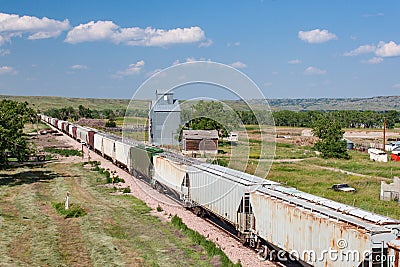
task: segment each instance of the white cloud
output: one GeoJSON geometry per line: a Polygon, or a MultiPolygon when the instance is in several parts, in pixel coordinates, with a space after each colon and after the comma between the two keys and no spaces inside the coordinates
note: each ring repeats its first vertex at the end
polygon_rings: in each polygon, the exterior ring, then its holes
{"type": "Polygon", "coordinates": [[[207,39],[206,41],[199,44],[199,48],[204,47],[208,47],[212,45],[213,43],[214,42],[210,39],[207,39]]]}
{"type": "Polygon", "coordinates": [[[13,67],[5,66],[0,66],[0,75],[9,74],[13,75],[17,73],[17,72],[13,67]]]}
{"type": "Polygon", "coordinates": [[[116,44],[123,44],[133,46],[165,46],[173,44],[192,43],[199,42],[205,39],[204,31],[199,27],[182,28],[170,29],[171,30],[156,29],[149,27],[145,28],[145,29],[137,27],[127,28],[122,28],[110,21],[98,21],[96,22],[92,21],[86,24],[80,24],[68,32],[65,42],[74,44],[77,43],[95,41],[110,41],[116,44]]]}
{"type": "Polygon", "coordinates": [[[374,57],[370,59],[365,61],[362,61],[362,63],[373,64],[378,64],[383,62],[383,58],[379,57],[374,57]]]}
{"type": "Polygon", "coordinates": [[[175,60],[172,64],[173,66],[176,65],[180,64],[180,62],[178,58],[177,60],[175,60]]]}
{"type": "Polygon", "coordinates": [[[331,33],[327,30],[314,29],[316,30],[306,31],[299,31],[298,33],[298,37],[302,40],[308,43],[322,43],[335,39],[337,39],[337,36],[335,34],[331,33]]]}
{"type": "Polygon", "coordinates": [[[376,55],[382,57],[393,57],[400,56],[400,45],[396,44],[395,42],[391,41],[388,44],[382,41],[380,42],[379,42],[378,46],[375,52],[376,55]]]}
{"type": "Polygon", "coordinates": [[[301,60],[297,59],[292,60],[288,61],[289,64],[300,64],[301,62],[301,60]]]}
{"type": "Polygon", "coordinates": [[[238,69],[242,68],[246,68],[247,66],[246,64],[239,61],[235,62],[229,65],[235,68],[239,68],[238,69]]]}
{"type": "Polygon", "coordinates": [[[304,74],[309,75],[321,75],[326,74],[327,71],[326,70],[322,70],[318,68],[311,66],[307,68],[306,68],[304,72],[304,74]]]}
{"type": "Polygon", "coordinates": [[[391,87],[398,89],[400,89],[400,83],[396,83],[398,84],[395,84],[391,87]]]}
{"type": "Polygon", "coordinates": [[[362,54],[374,52],[376,50],[376,46],[374,45],[363,45],[349,52],[344,53],[344,56],[356,56],[362,54]]]}
{"type": "Polygon", "coordinates": [[[122,78],[126,76],[131,76],[140,73],[141,70],[145,64],[146,63],[142,60],[141,60],[137,62],[129,65],[125,70],[118,71],[111,77],[116,78],[122,78]]]}
{"type": "Polygon", "coordinates": [[[393,57],[400,56],[400,45],[395,43],[396,42],[391,41],[387,43],[380,41],[377,46],[375,45],[363,45],[349,52],[344,53],[344,56],[357,56],[361,54],[372,53],[373,53],[378,57],[380,58],[385,57],[393,57]]]}
{"type": "Polygon", "coordinates": [[[77,64],[78,65],[72,65],[70,68],[74,70],[82,70],[87,69],[89,68],[85,65],[81,65],[77,64]]]}
{"type": "Polygon", "coordinates": [[[0,13],[0,46],[6,42],[10,42],[12,37],[21,37],[25,34],[29,34],[28,39],[32,40],[49,38],[53,38],[59,36],[62,32],[67,30],[71,27],[68,19],[61,21],[50,19],[45,17],[39,18],[32,16],[21,16],[13,14],[0,13]]]}

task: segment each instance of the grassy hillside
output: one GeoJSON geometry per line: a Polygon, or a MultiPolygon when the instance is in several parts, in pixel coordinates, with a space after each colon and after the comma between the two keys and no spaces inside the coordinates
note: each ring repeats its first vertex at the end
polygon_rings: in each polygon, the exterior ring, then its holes
{"type": "MultiPolygon", "coordinates": [[[[380,96],[369,98],[319,98],[297,99],[267,99],[270,105],[272,110],[292,110],[296,111],[305,110],[374,110],[378,111],[387,110],[400,110],[400,96],[380,96]]],[[[0,95],[0,99],[10,99],[20,101],[27,101],[42,111],[52,108],[72,107],[76,108],[80,105],[93,109],[110,109],[114,110],[119,109],[126,109],[129,103],[130,99],[110,99],[88,98],[72,98],[45,96],[4,96],[0,95]]],[[[238,110],[245,109],[247,105],[241,101],[225,101],[231,106],[238,110]]],[[[135,109],[148,109],[148,102],[137,100],[134,106],[135,109]]],[[[257,105],[261,100],[254,100],[253,103],[256,108],[264,108],[264,105],[257,105]]]]}
{"type": "MultiPolygon", "coordinates": [[[[48,96],[0,96],[0,100],[5,99],[9,99],[22,102],[26,101],[36,108],[42,111],[53,108],[60,108],[72,106],[74,108],[78,108],[79,105],[82,105],[88,108],[93,109],[110,109],[114,110],[121,109],[125,110],[129,103],[129,99],[108,99],[86,98],[71,98],[48,96]]],[[[144,105],[138,105],[138,107],[147,107],[144,105]]],[[[142,102],[145,103],[145,101],[142,102]]]]}

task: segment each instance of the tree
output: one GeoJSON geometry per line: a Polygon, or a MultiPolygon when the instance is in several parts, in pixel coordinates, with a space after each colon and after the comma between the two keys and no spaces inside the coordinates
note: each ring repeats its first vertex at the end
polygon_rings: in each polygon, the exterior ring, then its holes
{"type": "Polygon", "coordinates": [[[235,111],[231,110],[226,110],[221,102],[210,101],[206,101],[200,100],[197,104],[191,107],[191,112],[183,112],[183,119],[187,122],[184,128],[190,128],[196,130],[217,130],[220,137],[227,137],[229,133],[238,123],[239,118],[235,111]]]}
{"type": "Polygon", "coordinates": [[[344,131],[342,129],[339,121],[335,120],[331,120],[326,116],[322,116],[314,122],[313,128],[313,132],[314,136],[317,136],[320,140],[315,144],[315,148],[322,153],[322,158],[337,158],[350,159],[347,149],[347,142],[343,138],[344,131]]]}
{"type": "Polygon", "coordinates": [[[24,157],[29,151],[28,143],[24,134],[23,133],[24,124],[28,122],[36,122],[36,115],[33,109],[28,107],[28,102],[21,103],[16,101],[8,100],[2,100],[0,103],[0,164],[6,163],[6,153],[10,153],[14,156],[19,160],[22,161],[24,157]]]}

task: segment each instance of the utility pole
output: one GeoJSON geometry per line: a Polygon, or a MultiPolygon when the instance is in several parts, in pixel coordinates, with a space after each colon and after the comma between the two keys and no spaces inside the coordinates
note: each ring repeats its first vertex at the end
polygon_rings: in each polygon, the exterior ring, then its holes
{"type": "Polygon", "coordinates": [[[386,118],[384,118],[383,133],[383,151],[386,151],[385,147],[386,139],[386,118]]]}

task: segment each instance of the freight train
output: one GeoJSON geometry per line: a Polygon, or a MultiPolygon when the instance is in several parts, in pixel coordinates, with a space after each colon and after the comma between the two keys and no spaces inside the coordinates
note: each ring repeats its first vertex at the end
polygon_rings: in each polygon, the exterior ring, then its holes
{"type": "Polygon", "coordinates": [[[172,196],[184,206],[200,216],[212,216],[216,218],[239,237],[242,243],[257,250],[260,261],[267,259],[278,260],[282,262],[294,260],[304,266],[399,266],[400,236],[400,221],[300,191],[294,188],[284,186],[276,182],[217,165],[204,163],[182,155],[133,141],[106,134],[99,131],[42,115],[42,120],[80,142],[84,143],[91,149],[138,178],[145,180],[154,187],[172,196]]]}

